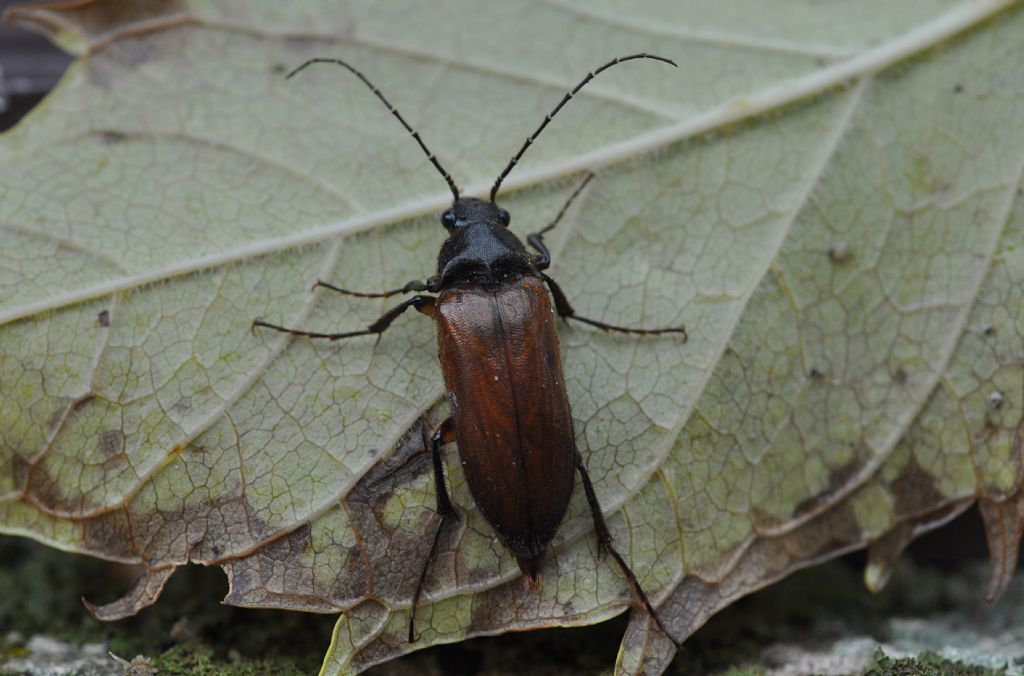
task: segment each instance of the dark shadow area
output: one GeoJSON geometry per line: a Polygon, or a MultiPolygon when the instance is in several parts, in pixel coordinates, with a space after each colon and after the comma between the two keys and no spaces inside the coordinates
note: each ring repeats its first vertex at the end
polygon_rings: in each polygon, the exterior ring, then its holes
{"type": "Polygon", "coordinates": [[[907,554],[915,562],[941,568],[958,567],[967,561],[988,559],[988,548],[985,537],[984,525],[976,503],[953,521],[939,529],[928,533],[916,540],[908,547],[907,554]]]}
{"type": "Polygon", "coordinates": [[[104,643],[104,648],[129,659],[137,654],[167,657],[161,673],[185,673],[202,665],[241,663],[268,669],[266,673],[316,673],[329,641],[335,617],[279,610],[244,609],[220,603],[227,591],[226,577],[220,569],[187,565],[173,575],[158,603],[130,619],[108,623],[93,619],[81,602],[81,597],[100,603],[112,601],[129,588],[136,574],[131,568],[89,557],[65,553],[23,538],[0,536],[0,635],[0,656],[10,656],[25,640],[38,633],[73,643],[104,643]]]}
{"type": "MultiPolygon", "coordinates": [[[[0,132],[9,129],[40,101],[56,84],[72,60],[71,56],[56,47],[47,39],[12,26],[0,24],[0,132]]],[[[7,7],[16,3],[0,1],[0,16],[7,7]]]]}

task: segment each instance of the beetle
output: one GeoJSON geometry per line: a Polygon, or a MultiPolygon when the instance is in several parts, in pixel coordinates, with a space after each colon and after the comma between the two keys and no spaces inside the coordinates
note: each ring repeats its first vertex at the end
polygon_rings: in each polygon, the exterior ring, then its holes
{"type": "Polygon", "coordinates": [[[441,446],[456,441],[469,490],[478,508],[515,559],[529,588],[538,589],[547,548],[565,517],[578,470],[600,545],[620,568],[634,595],[673,644],[680,645],[666,629],[632,570],[615,548],[592,483],[576,444],[553,314],[607,331],[644,335],[687,334],[684,326],[659,329],[640,329],[614,325],[578,315],[557,283],[544,272],[552,261],[543,236],[555,227],[595,175],[589,172],[549,224],[526,238],[533,255],[509,229],[511,214],[495,202],[502,181],[561,108],[599,73],[626,60],[649,59],[677,65],[668,58],[644,53],[618,57],[592,71],[558,103],[496,178],[487,200],[461,196],[454,180],[398,111],[362,73],[342,59],[312,58],[288,74],[289,79],[314,63],[341,65],[368,86],[412,136],[447,183],[453,197],[452,206],[440,215],[448,236],[439,251],[435,276],[383,292],[354,292],[317,279],[315,286],[352,296],[376,298],[419,292],[389,310],[364,330],[324,333],[294,329],[255,319],[252,326],[315,339],[338,340],[383,333],[409,307],[434,319],[437,330],[438,353],[452,413],[431,436],[431,454],[439,519],[413,595],[408,630],[408,642],[415,642],[415,610],[445,525],[459,519],[445,486],[441,446]]]}

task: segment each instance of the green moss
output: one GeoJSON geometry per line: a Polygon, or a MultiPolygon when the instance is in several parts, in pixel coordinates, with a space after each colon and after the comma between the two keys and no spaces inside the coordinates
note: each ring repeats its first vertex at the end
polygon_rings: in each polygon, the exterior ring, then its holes
{"type": "Polygon", "coordinates": [[[154,660],[152,666],[163,676],[256,676],[264,674],[276,674],[282,676],[301,676],[310,672],[310,668],[300,668],[295,661],[281,658],[224,660],[217,658],[210,646],[200,643],[191,643],[176,646],[166,651],[154,660]]]}
{"type": "Polygon", "coordinates": [[[988,676],[1001,673],[978,666],[966,665],[961,662],[954,662],[930,652],[926,652],[912,658],[890,658],[880,648],[875,654],[873,663],[865,672],[865,676],[988,676]]]}

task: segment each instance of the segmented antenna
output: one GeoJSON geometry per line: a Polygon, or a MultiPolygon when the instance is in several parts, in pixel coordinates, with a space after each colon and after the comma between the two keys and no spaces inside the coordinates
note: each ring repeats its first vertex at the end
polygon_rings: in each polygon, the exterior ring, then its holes
{"type": "Polygon", "coordinates": [[[323,63],[340,65],[358,77],[384,104],[392,114],[412,136],[427,156],[429,160],[442,176],[448,185],[456,202],[459,198],[459,190],[452,178],[425,144],[417,131],[410,126],[398,111],[372,83],[357,69],[346,62],[339,59],[327,58],[314,58],[305,62],[290,72],[285,79],[289,79],[311,65],[323,63]]]}
{"type": "Polygon", "coordinates": [[[677,66],[675,62],[667,58],[645,53],[641,53],[616,58],[589,73],[578,85],[566,94],[563,98],[547,116],[533,134],[529,136],[522,147],[511,160],[496,180],[490,192],[490,201],[494,202],[496,195],[503,180],[516,165],[526,151],[564,105],[571,99],[588,83],[601,72],[617,64],[634,59],[651,59],[677,66]]]}

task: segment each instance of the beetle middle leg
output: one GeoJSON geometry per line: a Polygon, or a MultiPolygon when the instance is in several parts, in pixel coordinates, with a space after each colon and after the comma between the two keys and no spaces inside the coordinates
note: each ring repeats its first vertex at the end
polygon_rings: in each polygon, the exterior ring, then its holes
{"type": "Polygon", "coordinates": [[[611,324],[600,321],[578,316],[560,287],[552,278],[541,272],[541,276],[549,287],[553,297],[557,314],[566,320],[571,319],[591,325],[606,331],[611,331],[641,335],[658,335],[666,333],[683,333],[684,341],[688,339],[688,334],[685,326],[663,328],[659,329],[646,329],[627,327],[611,324]]]}
{"type": "Polygon", "coordinates": [[[417,295],[403,302],[387,311],[365,329],[356,331],[333,333],[324,333],[299,330],[269,323],[259,319],[253,320],[252,329],[259,327],[266,328],[296,336],[324,339],[333,341],[348,338],[366,335],[380,335],[390,326],[395,319],[411,307],[433,318],[435,309],[436,301],[434,297],[417,295]]]}
{"type": "Polygon", "coordinates": [[[604,518],[594,489],[581,455],[576,451],[576,466],[581,476],[587,500],[595,526],[600,546],[610,554],[625,577],[635,596],[641,602],[648,613],[662,632],[675,646],[677,650],[681,647],[680,643],[671,635],[663,624],[656,610],[654,609],[634,573],[612,543],[612,537],[604,518]]]}
{"type": "Polygon", "coordinates": [[[453,507],[444,482],[443,467],[441,452],[441,445],[455,441],[455,431],[453,419],[450,417],[438,426],[431,439],[431,448],[435,483],[436,507],[437,511],[440,516],[425,560],[421,571],[413,598],[408,629],[408,643],[415,642],[414,626],[416,610],[430,565],[433,561],[442,531],[448,520],[458,521],[458,515],[453,507]]]}

